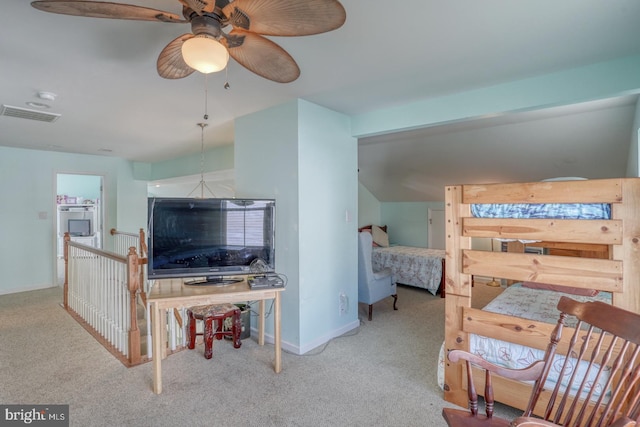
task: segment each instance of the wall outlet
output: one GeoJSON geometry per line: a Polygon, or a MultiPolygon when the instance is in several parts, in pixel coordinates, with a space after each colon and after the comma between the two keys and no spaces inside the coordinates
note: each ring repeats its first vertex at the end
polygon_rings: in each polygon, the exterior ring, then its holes
{"type": "Polygon", "coordinates": [[[339,315],[343,315],[347,313],[348,313],[348,299],[347,295],[343,292],[339,292],[339,315]]]}

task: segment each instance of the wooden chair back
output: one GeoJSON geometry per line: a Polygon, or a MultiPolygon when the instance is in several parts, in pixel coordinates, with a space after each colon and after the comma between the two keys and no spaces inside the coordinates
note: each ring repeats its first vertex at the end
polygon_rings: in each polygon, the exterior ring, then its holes
{"type": "Polygon", "coordinates": [[[593,426],[634,425],[640,417],[640,315],[600,302],[578,302],[563,295],[557,306],[560,314],[542,363],[538,361],[525,370],[513,370],[497,367],[486,362],[478,356],[456,350],[449,353],[450,361],[466,360],[469,373],[472,364],[486,370],[485,391],[486,415],[478,415],[477,396],[472,376],[468,374],[470,411],[462,411],[445,408],[442,413],[450,426],[518,426],[533,425],[542,419],[548,423],[538,425],[555,425],[582,427],[593,426]],[[517,380],[535,380],[528,405],[521,417],[510,422],[493,417],[493,392],[491,384],[491,373],[517,380]],[[573,316],[576,326],[568,327],[566,321],[573,316]],[[570,333],[563,339],[563,329],[570,333]]]}

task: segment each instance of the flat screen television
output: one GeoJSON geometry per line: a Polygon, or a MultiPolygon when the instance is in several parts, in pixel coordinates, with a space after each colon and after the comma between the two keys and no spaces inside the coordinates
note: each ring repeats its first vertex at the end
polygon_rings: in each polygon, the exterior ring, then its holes
{"type": "Polygon", "coordinates": [[[68,219],[68,231],[70,236],[91,236],[91,219],[68,219]]]}
{"type": "Polygon", "coordinates": [[[275,200],[260,199],[180,198],[148,198],[148,279],[197,277],[199,279],[188,282],[192,284],[217,283],[225,284],[237,280],[233,277],[255,272],[255,265],[260,264],[265,273],[275,271],[275,200]]]}

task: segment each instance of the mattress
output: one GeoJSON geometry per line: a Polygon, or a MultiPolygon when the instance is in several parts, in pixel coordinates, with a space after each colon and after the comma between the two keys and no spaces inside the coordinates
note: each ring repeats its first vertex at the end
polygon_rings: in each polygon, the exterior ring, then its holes
{"type": "MultiPolygon", "coordinates": [[[[607,292],[600,292],[595,296],[582,296],[547,290],[533,289],[522,287],[520,283],[516,283],[508,288],[482,309],[486,311],[525,318],[542,322],[556,324],[560,312],[556,308],[560,296],[566,296],[578,301],[600,301],[611,304],[611,294],[607,292]]],[[[535,361],[543,359],[545,351],[478,335],[470,334],[470,351],[481,356],[490,362],[498,365],[514,369],[523,369],[535,361]]],[[[559,379],[559,373],[555,366],[560,367],[565,360],[561,356],[557,356],[557,361],[550,372],[546,385],[550,389],[559,379]]],[[[438,381],[442,388],[444,384],[444,344],[441,351],[438,369],[438,381]]],[[[595,387],[594,396],[600,396],[607,379],[603,377],[596,381],[589,381],[590,387],[595,387]]],[[[569,315],[566,325],[571,327],[575,326],[575,319],[569,315]]],[[[561,379],[565,386],[571,376],[572,370],[561,379]]],[[[581,378],[584,374],[583,369],[582,364],[577,364],[578,374],[581,378]]],[[[595,373],[591,370],[590,376],[595,377],[595,373]]],[[[584,389],[582,393],[587,393],[590,389],[584,389]]]]}
{"type": "Polygon", "coordinates": [[[486,218],[541,218],[564,219],[611,219],[611,206],[607,204],[592,203],[586,204],[530,204],[520,203],[518,204],[472,204],[471,207],[472,216],[486,218]]]}

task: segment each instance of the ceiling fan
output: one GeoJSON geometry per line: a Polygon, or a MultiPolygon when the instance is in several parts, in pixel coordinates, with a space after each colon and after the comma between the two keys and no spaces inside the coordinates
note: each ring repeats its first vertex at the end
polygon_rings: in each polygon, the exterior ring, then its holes
{"type": "Polygon", "coordinates": [[[68,0],[43,0],[30,3],[35,8],[43,11],[61,14],[90,17],[164,22],[169,23],[190,23],[192,32],[181,35],[169,43],[161,52],[157,61],[157,71],[161,77],[169,79],[184,78],[196,70],[187,63],[183,54],[183,45],[188,41],[194,39],[199,42],[203,39],[220,49],[225,57],[223,65],[213,71],[224,69],[228,55],[254,73],[272,81],[286,83],[297,80],[300,70],[294,59],[280,46],[264,36],[300,36],[317,34],[334,30],[342,26],[346,18],[346,13],[339,0],[178,0],[183,6],[182,17],[176,14],[135,5],[96,1],[68,0]]]}

